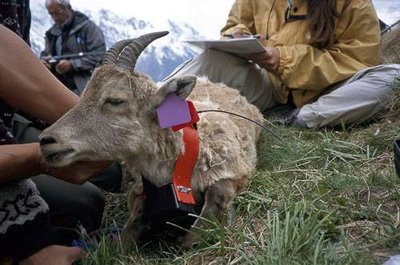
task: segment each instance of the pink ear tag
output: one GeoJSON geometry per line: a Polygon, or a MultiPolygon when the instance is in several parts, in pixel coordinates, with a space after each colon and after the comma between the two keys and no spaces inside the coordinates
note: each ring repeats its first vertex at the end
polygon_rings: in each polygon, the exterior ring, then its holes
{"type": "Polygon", "coordinates": [[[174,93],[171,93],[166,96],[164,100],[157,109],[157,113],[160,127],[165,128],[174,126],[189,122],[191,119],[190,111],[187,102],[178,96],[174,93]]]}

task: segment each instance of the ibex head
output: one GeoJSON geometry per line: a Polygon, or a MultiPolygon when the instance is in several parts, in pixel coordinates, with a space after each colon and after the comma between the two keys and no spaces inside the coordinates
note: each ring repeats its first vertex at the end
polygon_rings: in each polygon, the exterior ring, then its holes
{"type": "Polygon", "coordinates": [[[87,85],[80,101],[77,105],[50,127],[43,132],[40,137],[41,150],[47,162],[53,166],[64,166],[76,161],[105,160],[121,160],[126,159],[127,155],[138,155],[145,150],[150,150],[155,148],[154,138],[160,130],[156,116],[156,110],[168,93],[174,92],[184,99],[189,95],[196,83],[196,78],[191,76],[171,80],[158,89],[155,83],[146,76],[134,71],[135,64],[141,52],[155,39],[165,36],[169,32],[155,32],[134,39],[122,40],[109,49],[104,57],[101,65],[95,70],[91,79],[87,85]]]}

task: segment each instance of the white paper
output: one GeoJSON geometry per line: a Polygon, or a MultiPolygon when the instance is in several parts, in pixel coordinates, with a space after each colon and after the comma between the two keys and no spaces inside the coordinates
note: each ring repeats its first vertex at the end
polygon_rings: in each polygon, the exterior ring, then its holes
{"type": "Polygon", "coordinates": [[[206,49],[213,49],[241,56],[263,52],[265,51],[264,47],[258,39],[253,37],[246,38],[237,38],[218,40],[186,40],[184,41],[199,48],[206,49]]]}

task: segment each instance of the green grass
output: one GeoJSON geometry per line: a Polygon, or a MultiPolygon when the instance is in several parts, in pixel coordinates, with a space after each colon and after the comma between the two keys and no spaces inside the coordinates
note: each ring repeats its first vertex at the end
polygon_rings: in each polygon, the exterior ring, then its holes
{"type": "MultiPolygon", "coordinates": [[[[124,253],[119,241],[110,242],[104,239],[95,247],[84,264],[266,264],[382,264],[389,256],[400,253],[400,180],[395,173],[393,161],[393,140],[400,137],[399,99],[400,93],[397,91],[381,119],[373,123],[348,128],[317,130],[309,130],[280,126],[271,128],[282,137],[284,141],[279,140],[267,132],[263,133],[258,148],[259,157],[257,169],[245,191],[236,198],[232,221],[228,224],[213,223],[210,229],[200,232],[204,241],[194,249],[183,252],[163,244],[152,248],[137,248],[124,253]]],[[[105,225],[115,222],[121,227],[126,219],[126,194],[109,196],[105,225]]]]}

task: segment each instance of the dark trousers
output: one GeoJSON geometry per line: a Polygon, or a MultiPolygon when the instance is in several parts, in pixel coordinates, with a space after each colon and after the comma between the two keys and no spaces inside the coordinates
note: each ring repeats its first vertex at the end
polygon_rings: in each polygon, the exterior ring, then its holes
{"type": "MultiPolygon", "coordinates": [[[[44,200],[48,203],[50,211],[50,217],[55,230],[55,243],[60,244],[70,244],[73,239],[77,237],[78,228],[80,224],[88,232],[94,231],[100,227],[105,203],[105,198],[102,190],[113,192],[118,192],[120,188],[122,176],[120,165],[115,162],[108,168],[94,177],[88,182],[82,185],[77,185],[66,182],[47,175],[40,175],[32,178],[44,200]]],[[[27,143],[38,142],[38,137],[41,131],[33,126],[30,121],[16,114],[13,125],[13,133],[19,143],[27,143]]]]}

